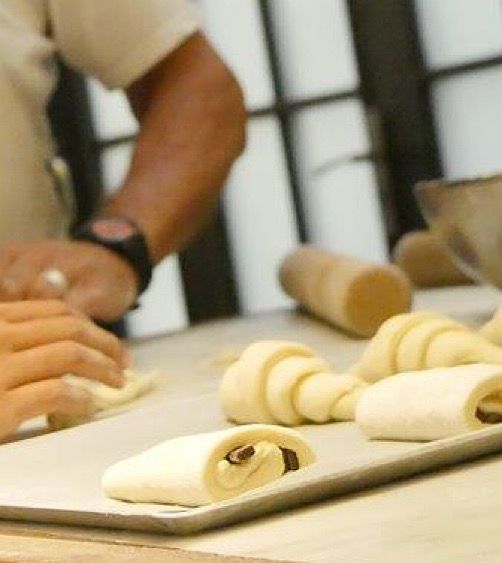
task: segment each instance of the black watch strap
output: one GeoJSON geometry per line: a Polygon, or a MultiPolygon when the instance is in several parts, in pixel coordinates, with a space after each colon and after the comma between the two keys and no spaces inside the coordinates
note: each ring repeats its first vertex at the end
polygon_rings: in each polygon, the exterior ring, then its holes
{"type": "Polygon", "coordinates": [[[134,221],[126,217],[118,216],[98,216],[73,229],[72,234],[73,239],[91,242],[105,247],[119,255],[130,263],[137,275],[139,283],[138,290],[138,295],[144,292],[149,285],[152,277],[153,265],[144,235],[134,221]]]}

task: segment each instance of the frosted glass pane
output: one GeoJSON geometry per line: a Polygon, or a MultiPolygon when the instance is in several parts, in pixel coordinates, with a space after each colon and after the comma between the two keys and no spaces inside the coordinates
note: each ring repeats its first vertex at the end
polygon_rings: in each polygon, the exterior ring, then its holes
{"type": "Polygon", "coordinates": [[[350,100],[346,102],[313,107],[298,112],[293,121],[297,152],[297,159],[301,180],[302,197],[309,235],[312,241],[330,250],[345,252],[364,258],[380,261],[387,260],[386,237],[373,169],[369,163],[349,163],[350,158],[366,153],[370,150],[363,110],[359,100],[350,100]]]}
{"type": "Polygon", "coordinates": [[[256,0],[202,0],[198,3],[202,9],[205,21],[205,31],[220,53],[235,73],[243,88],[248,108],[255,108],[271,104],[274,100],[274,96],[268,60],[260,14],[256,0]]]}
{"type": "Polygon", "coordinates": [[[502,54],[502,3],[498,0],[415,0],[416,8],[426,61],[430,67],[441,67],[447,65],[466,62],[476,59],[502,54]]]}
{"type": "Polygon", "coordinates": [[[188,318],[186,309],[179,265],[177,256],[171,256],[156,267],[151,285],[145,293],[140,297],[140,308],[127,316],[127,325],[131,336],[149,336],[185,328],[188,324],[188,318]]]}
{"type": "Polygon", "coordinates": [[[291,301],[281,292],[277,275],[278,266],[285,255],[295,247],[297,240],[294,214],[289,195],[289,187],[282,146],[277,122],[272,118],[264,118],[251,121],[249,127],[247,149],[232,172],[224,200],[231,250],[235,267],[241,306],[248,313],[268,310],[289,305],[291,301]]]}
{"type": "Polygon", "coordinates": [[[122,184],[128,172],[134,148],[132,143],[118,145],[104,150],[102,154],[102,168],[105,191],[111,193],[122,184]]]}
{"type": "Polygon", "coordinates": [[[378,262],[386,262],[388,258],[386,236],[373,166],[370,162],[360,162],[333,169],[312,179],[308,186],[309,198],[310,232],[312,241],[322,247],[332,251],[339,252],[378,262]]]}
{"type": "Polygon", "coordinates": [[[275,32],[281,63],[281,71],[288,96],[296,98],[323,94],[357,88],[358,76],[352,42],[352,38],[345,0],[274,0],[269,3],[272,8],[275,32]]]}
{"type": "Polygon", "coordinates": [[[480,72],[463,74],[453,78],[449,78],[436,83],[433,94],[440,146],[446,173],[450,177],[459,177],[489,173],[502,170],[502,66],[480,72]]]}
{"type": "Polygon", "coordinates": [[[138,129],[137,121],[133,115],[125,94],[121,91],[107,91],[100,83],[93,79],[89,79],[88,82],[91,101],[91,106],[94,124],[98,139],[110,139],[118,136],[131,135],[136,133],[138,129]]]}
{"type": "Polygon", "coordinates": [[[318,105],[297,112],[293,120],[293,125],[296,142],[298,149],[299,165],[307,174],[320,167],[328,166],[330,162],[341,160],[370,151],[363,107],[357,99],[342,102],[318,105]]]}

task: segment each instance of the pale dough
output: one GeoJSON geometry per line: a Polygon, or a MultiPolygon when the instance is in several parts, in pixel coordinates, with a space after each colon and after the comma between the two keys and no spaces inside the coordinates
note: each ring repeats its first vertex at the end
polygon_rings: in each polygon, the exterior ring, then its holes
{"type": "Polygon", "coordinates": [[[189,506],[199,506],[231,498],[275,481],[285,473],[285,464],[281,448],[286,448],[295,452],[300,469],[314,463],[315,455],[310,446],[297,431],[277,426],[255,424],[209,433],[179,437],[169,440],[133,457],[118,462],[107,470],[102,479],[102,486],[106,495],[115,499],[137,502],[162,503],[189,506]],[[242,463],[235,464],[227,460],[227,456],[231,451],[244,446],[252,446],[255,452],[242,463]]]}
{"type": "Polygon", "coordinates": [[[396,316],[385,322],[368,345],[359,361],[350,369],[350,373],[368,382],[373,383],[396,373],[439,367],[447,367],[475,363],[483,363],[502,364],[502,349],[488,341],[481,335],[471,331],[465,326],[441,314],[427,311],[423,311],[396,316]]]}
{"type": "Polygon", "coordinates": [[[220,349],[218,352],[207,357],[202,360],[201,365],[203,368],[220,369],[225,369],[235,362],[240,356],[242,352],[242,350],[236,348],[220,349]]]}
{"type": "Polygon", "coordinates": [[[488,340],[493,343],[499,346],[502,346],[502,305],[495,313],[491,320],[484,325],[480,328],[479,333],[488,340]]]}
{"type": "Polygon", "coordinates": [[[367,436],[376,439],[423,441],[444,438],[486,427],[478,415],[501,412],[502,408],[502,369],[501,365],[472,364],[454,367],[440,368],[398,374],[382,380],[369,387],[358,403],[356,410],[356,422],[367,436]]]}
{"type": "MultiPolygon", "coordinates": [[[[124,376],[126,381],[123,387],[118,389],[105,385],[99,382],[72,375],[67,375],[63,378],[71,384],[84,389],[90,393],[92,399],[94,414],[93,416],[108,410],[127,405],[142,396],[150,392],[154,387],[159,376],[159,372],[155,371],[143,374],[139,374],[132,370],[124,370],[124,376]]],[[[88,420],[59,413],[55,413],[48,416],[48,425],[51,430],[58,430],[80,424],[88,420]]]]}
{"type": "Polygon", "coordinates": [[[368,384],[350,374],[335,374],[324,360],[318,358],[310,348],[294,342],[276,341],[260,341],[249,346],[235,363],[226,370],[220,386],[220,401],[224,412],[228,419],[241,424],[248,423],[273,423],[293,426],[306,422],[326,422],[334,420],[350,420],[354,418],[354,411],[358,398],[368,384]]]}

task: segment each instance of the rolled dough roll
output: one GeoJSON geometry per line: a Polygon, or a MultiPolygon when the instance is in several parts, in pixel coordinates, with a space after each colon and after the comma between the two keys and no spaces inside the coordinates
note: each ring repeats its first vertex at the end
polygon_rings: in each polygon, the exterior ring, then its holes
{"type": "Polygon", "coordinates": [[[446,367],[474,363],[502,364],[502,348],[494,345],[478,334],[469,330],[466,326],[438,313],[425,311],[396,316],[385,322],[368,345],[359,361],[350,369],[350,373],[370,383],[400,372],[439,367],[446,367]]]}
{"type": "Polygon", "coordinates": [[[383,323],[376,334],[366,347],[361,358],[350,370],[353,374],[371,383],[372,383],[397,372],[397,359],[399,352],[399,345],[406,334],[416,326],[429,319],[435,319],[440,315],[431,311],[421,311],[405,314],[397,315],[389,319],[383,323]]]}
{"type": "Polygon", "coordinates": [[[355,415],[355,407],[362,393],[366,390],[367,384],[355,377],[348,374],[337,374],[320,372],[304,379],[299,385],[294,397],[294,404],[298,412],[302,413],[305,419],[318,423],[324,423],[332,421],[342,421],[353,420],[355,415]]]}
{"type": "Polygon", "coordinates": [[[234,497],[277,480],[288,470],[301,469],[315,462],[315,454],[303,437],[297,431],[276,426],[258,424],[239,427],[210,433],[179,437],[164,442],[138,455],[119,462],[107,469],[102,479],[102,486],[106,495],[115,499],[136,502],[161,503],[189,506],[200,506],[234,497]],[[235,455],[238,448],[243,455],[235,455]]]}
{"type": "MultiPolygon", "coordinates": [[[[71,384],[79,387],[89,392],[91,397],[94,415],[115,408],[127,405],[135,400],[151,391],[155,385],[160,373],[156,371],[144,374],[139,374],[131,370],[124,370],[125,383],[124,386],[118,389],[105,385],[99,382],[72,375],[64,376],[64,379],[71,384]]],[[[55,413],[48,416],[47,419],[49,429],[54,431],[78,425],[91,419],[76,417],[60,413],[55,413]]]]}
{"type": "Polygon", "coordinates": [[[248,347],[237,362],[228,368],[223,377],[220,389],[220,402],[227,418],[238,423],[275,423],[293,426],[309,421],[320,422],[327,422],[331,420],[353,420],[357,401],[367,383],[352,375],[335,374],[325,361],[315,356],[312,350],[298,343],[278,341],[262,341],[253,344],[248,347]]]}
{"type": "Polygon", "coordinates": [[[411,287],[409,281],[399,268],[389,264],[381,265],[368,262],[351,257],[327,252],[311,246],[302,246],[284,260],[280,268],[279,277],[284,290],[308,310],[320,317],[351,333],[364,337],[373,336],[381,324],[391,316],[408,311],[411,304],[411,287]]]}
{"type": "Polygon", "coordinates": [[[241,424],[257,422],[274,424],[277,420],[271,412],[266,397],[266,390],[269,373],[278,363],[287,358],[310,358],[314,356],[313,350],[299,343],[283,341],[268,340],[254,343],[245,349],[240,358],[225,371],[220,387],[220,402],[228,419],[241,424]]]}
{"type": "Polygon", "coordinates": [[[375,439],[422,441],[440,439],[483,428],[486,424],[482,420],[488,419],[487,414],[502,410],[502,369],[501,365],[477,364],[442,368],[398,374],[378,382],[368,388],[361,398],[356,408],[356,422],[366,435],[375,439]]]}
{"type": "Polygon", "coordinates": [[[502,346],[502,307],[499,307],[490,321],[483,325],[479,330],[479,334],[494,344],[498,346],[502,346]]]}

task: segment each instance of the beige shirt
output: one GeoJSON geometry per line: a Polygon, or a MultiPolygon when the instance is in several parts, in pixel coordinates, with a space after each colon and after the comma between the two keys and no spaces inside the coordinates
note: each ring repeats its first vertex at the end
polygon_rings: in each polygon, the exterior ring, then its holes
{"type": "Polygon", "coordinates": [[[54,62],[55,54],[59,53],[70,66],[83,73],[95,76],[111,89],[127,87],[199,28],[198,15],[187,0],[0,0],[0,245],[8,240],[63,236],[70,220],[68,209],[58,196],[50,176],[44,167],[44,161],[54,155],[54,145],[51,138],[46,113],[47,104],[57,79],[54,62]]]}

